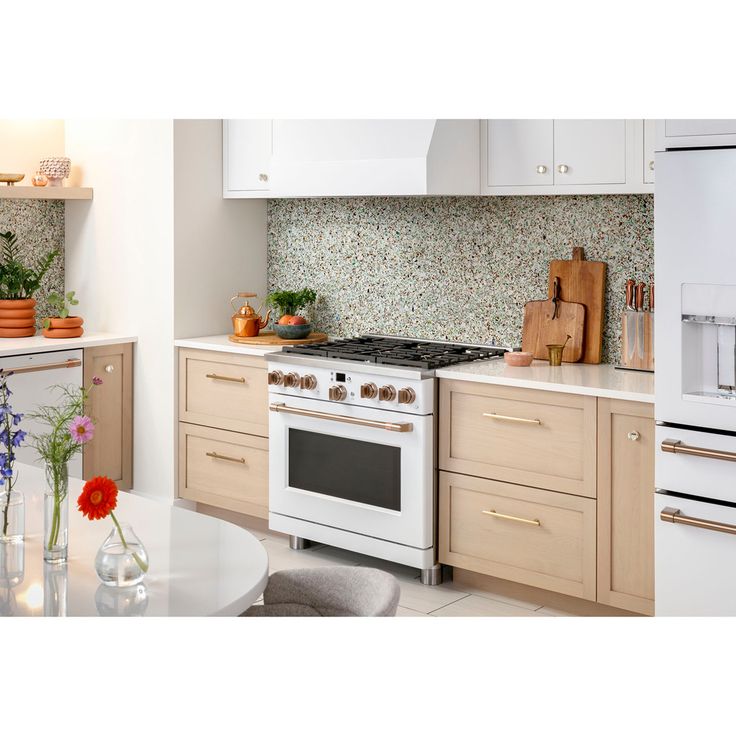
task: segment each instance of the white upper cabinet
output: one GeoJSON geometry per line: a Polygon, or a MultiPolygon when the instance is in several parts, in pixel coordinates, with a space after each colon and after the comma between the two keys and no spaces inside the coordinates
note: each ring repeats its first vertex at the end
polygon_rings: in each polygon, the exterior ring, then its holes
{"type": "Polygon", "coordinates": [[[687,148],[736,146],[736,119],[666,119],[657,121],[656,142],[656,150],[661,151],[673,148],[687,148]]]}
{"type": "Polygon", "coordinates": [[[261,128],[262,121],[232,121],[223,121],[224,197],[288,197],[445,194],[479,194],[479,120],[266,120],[268,131],[261,128]],[[254,139],[246,143],[241,138],[250,136],[254,139]]]}
{"type": "Polygon", "coordinates": [[[270,189],[272,148],[272,120],[230,120],[223,123],[223,188],[225,197],[254,196],[265,196],[270,189]]]}
{"type": "Polygon", "coordinates": [[[644,142],[643,171],[644,182],[653,184],[655,180],[655,161],[656,139],[656,120],[644,120],[644,142]]]}
{"type": "Polygon", "coordinates": [[[507,195],[530,194],[592,194],[653,192],[653,184],[644,178],[644,120],[556,120],[488,120],[481,123],[481,142],[483,161],[481,169],[481,191],[485,194],[507,195]]]}
{"type": "Polygon", "coordinates": [[[626,183],[626,120],[554,120],[554,184],[565,185],[622,185],[626,183]]]}
{"type": "Polygon", "coordinates": [[[488,120],[486,128],[486,164],[488,175],[488,185],[492,187],[523,186],[551,186],[553,182],[554,160],[554,124],[552,120],[488,120]]]}

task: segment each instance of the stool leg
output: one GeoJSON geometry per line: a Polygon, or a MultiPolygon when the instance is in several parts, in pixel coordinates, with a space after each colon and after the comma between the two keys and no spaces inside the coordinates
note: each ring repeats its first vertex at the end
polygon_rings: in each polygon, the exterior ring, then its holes
{"type": "Polygon", "coordinates": [[[439,564],[435,564],[430,568],[421,570],[421,583],[425,585],[439,585],[442,581],[442,566],[439,564]]]}
{"type": "Polygon", "coordinates": [[[311,546],[311,542],[309,540],[293,535],[289,535],[289,545],[290,549],[295,550],[302,550],[307,548],[311,546]]]}

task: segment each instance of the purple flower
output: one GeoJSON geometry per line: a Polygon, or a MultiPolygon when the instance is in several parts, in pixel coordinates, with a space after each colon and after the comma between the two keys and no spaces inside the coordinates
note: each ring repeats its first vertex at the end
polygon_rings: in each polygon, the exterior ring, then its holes
{"type": "Polygon", "coordinates": [[[100,377],[96,376],[93,376],[92,381],[93,385],[97,386],[102,385],[103,381],[100,377]]]}
{"type": "Polygon", "coordinates": [[[92,421],[89,417],[80,415],[74,418],[69,425],[69,431],[74,441],[79,444],[85,443],[92,439],[94,432],[94,425],[92,421]]]}
{"type": "Polygon", "coordinates": [[[17,426],[21,421],[23,416],[23,414],[19,413],[17,414],[12,414],[13,420],[13,426],[17,426]]]}
{"type": "Polygon", "coordinates": [[[13,434],[12,441],[12,446],[17,448],[21,445],[25,438],[27,434],[25,431],[20,430],[13,434]]]}

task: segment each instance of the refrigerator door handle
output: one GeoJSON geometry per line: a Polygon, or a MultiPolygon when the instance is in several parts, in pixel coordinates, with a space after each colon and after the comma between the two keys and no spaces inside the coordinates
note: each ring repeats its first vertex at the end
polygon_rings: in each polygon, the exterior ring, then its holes
{"type": "Polygon", "coordinates": [[[664,439],[661,444],[661,450],[668,453],[679,454],[729,461],[736,461],[736,453],[687,445],[680,440],[664,439]]]}
{"type": "Polygon", "coordinates": [[[660,513],[660,520],[676,524],[681,524],[709,530],[732,534],[736,534],[736,525],[729,524],[693,517],[682,515],[680,510],[672,507],[665,507],[660,513]]]}

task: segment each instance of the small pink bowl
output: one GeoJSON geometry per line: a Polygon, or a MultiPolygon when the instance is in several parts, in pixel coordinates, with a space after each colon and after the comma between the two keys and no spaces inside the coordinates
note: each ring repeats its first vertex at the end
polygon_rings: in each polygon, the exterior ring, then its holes
{"type": "Polygon", "coordinates": [[[504,355],[504,359],[507,365],[517,367],[528,367],[532,362],[533,358],[533,354],[529,352],[506,352],[504,355]]]}

